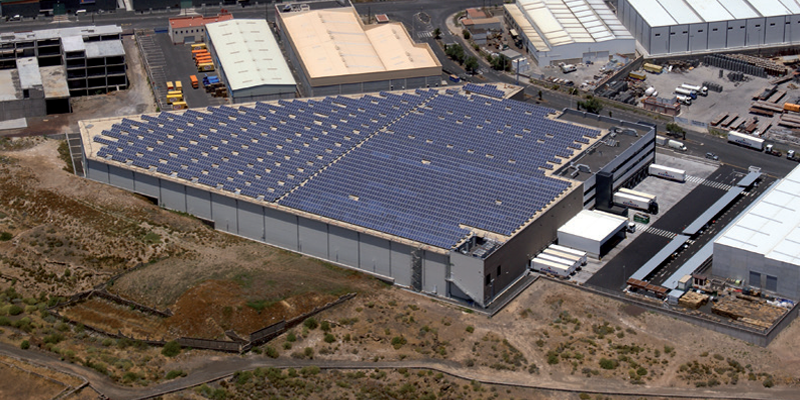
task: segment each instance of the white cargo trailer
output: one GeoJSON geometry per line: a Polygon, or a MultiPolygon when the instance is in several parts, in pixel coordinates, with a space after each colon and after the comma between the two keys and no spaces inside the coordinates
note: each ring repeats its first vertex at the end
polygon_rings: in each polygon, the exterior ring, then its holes
{"type": "Polygon", "coordinates": [[[581,258],[575,255],[554,250],[550,248],[546,248],[541,254],[545,255],[549,255],[570,261],[573,264],[577,263],[578,266],[583,265],[581,258]]]}
{"type": "Polygon", "coordinates": [[[587,253],[579,250],[568,247],[555,244],[551,244],[548,248],[558,251],[579,256],[581,260],[581,264],[584,265],[587,263],[587,253]]]}
{"type": "Polygon", "coordinates": [[[741,133],[732,131],[728,131],[728,142],[734,143],[761,151],[764,147],[764,140],[760,138],[746,134],[741,133]]]}
{"type": "Polygon", "coordinates": [[[629,194],[635,196],[651,199],[654,202],[658,201],[657,200],[657,196],[650,194],[625,188],[621,188],[618,190],[620,193],[624,193],[629,194]]]}
{"type": "Polygon", "coordinates": [[[553,262],[562,264],[568,267],[577,267],[576,261],[570,260],[555,256],[544,253],[540,253],[537,257],[553,262]]]}
{"type": "Polygon", "coordinates": [[[685,170],[678,169],[660,165],[655,164],[651,164],[648,169],[649,175],[657,176],[662,178],[676,181],[681,182],[685,182],[686,178],[686,174],[685,170]]]}
{"type": "Polygon", "coordinates": [[[665,146],[667,143],[669,139],[666,137],[658,135],[656,135],[656,144],[659,145],[665,146]]]}
{"type": "Polygon", "coordinates": [[[572,273],[566,265],[550,261],[537,257],[532,260],[531,264],[533,270],[538,272],[545,273],[549,273],[560,277],[567,278],[572,273]]]}
{"type": "Polygon", "coordinates": [[[626,193],[616,192],[613,196],[613,202],[619,205],[642,210],[647,211],[651,210],[651,206],[654,202],[650,199],[631,195],[626,193]]]}

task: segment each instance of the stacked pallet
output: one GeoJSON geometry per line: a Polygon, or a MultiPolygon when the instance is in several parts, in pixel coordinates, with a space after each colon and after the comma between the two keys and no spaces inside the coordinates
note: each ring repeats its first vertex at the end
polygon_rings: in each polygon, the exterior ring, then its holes
{"type": "Polygon", "coordinates": [[[769,97],[766,101],[774,104],[781,100],[786,94],[787,92],[784,90],[778,90],[769,97]]]}
{"type": "Polygon", "coordinates": [[[729,114],[726,112],[722,112],[719,114],[710,122],[712,126],[716,126],[720,124],[722,121],[726,119],[726,118],[729,114]]]}
{"type": "Polygon", "coordinates": [[[697,293],[698,292],[689,291],[679,298],[679,305],[688,308],[693,309],[697,309],[707,303],[709,299],[708,295],[697,293]]]}
{"type": "Polygon", "coordinates": [[[779,125],[784,126],[790,128],[800,128],[800,116],[793,115],[789,114],[783,114],[780,118],[779,125]]]}
{"type": "Polygon", "coordinates": [[[727,127],[737,119],[739,118],[739,115],[738,114],[734,114],[732,115],[723,121],[721,122],[720,126],[725,127],[727,127]]]}
{"type": "Polygon", "coordinates": [[[719,315],[738,321],[747,320],[749,324],[764,324],[769,327],[779,318],[788,311],[783,308],[771,305],[760,299],[754,298],[756,300],[746,299],[736,299],[722,298],[712,306],[712,313],[719,315]]]}
{"type": "Polygon", "coordinates": [[[751,106],[779,113],[783,112],[783,106],[768,102],[759,100],[760,101],[755,101],[751,103],[751,106]]]}

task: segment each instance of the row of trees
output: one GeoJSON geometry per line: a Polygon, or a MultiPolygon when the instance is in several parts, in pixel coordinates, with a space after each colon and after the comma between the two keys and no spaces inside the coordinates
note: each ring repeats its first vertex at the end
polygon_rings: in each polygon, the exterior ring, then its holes
{"type": "MultiPolygon", "coordinates": [[[[445,52],[448,57],[462,65],[469,73],[474,74],[480,67],[476,57],[467,55],[463,47],[459,44],[450,45],[445,47],[445,52]]],[[[501,54],[497,56],[493,56],[490,54],[486,54],[486,59],[491,65],[493,69],[498,70],[511,71],[511,60],[507,57],[501,54]]]]}

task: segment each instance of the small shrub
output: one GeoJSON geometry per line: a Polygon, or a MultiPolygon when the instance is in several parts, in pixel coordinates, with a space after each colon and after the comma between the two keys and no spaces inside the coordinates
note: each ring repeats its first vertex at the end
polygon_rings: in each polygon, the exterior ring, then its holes
{"type": "Polygon", "coordinates": [[[673,352],[674,348],[674,347],[667,345],[665,345],[664,348],[664,352],[665,354],[669,354],[673,352]]]}
{"type": "Polygon", "coordinates": [[[292,343],[287,341],[288,342],[284,342],[283,347],[284,350],[288,350],[292,349],[292,343]]]}
{"type": "Polygon", "coordinates": [[[618,361],[604,358],[601,358],[599,362],[601,368],[608,370],[616,369],[618,365],[618,361]]]}
{"type": "Polygon", "coordinates": [[[173,340],[174,341],[167,342],[162,349],[161,354],[167,357],[173,357],[178,355],[181,351],[181,347],[178,342],[173,340]]]}
{"type": "Polygon", "coordinates": [[[395,350],[396,350],[400,349],[403,345],[407,343],[407,340],[402,336],[394,336],[396,337],[392,338],[391,343],[395,350]]]}
{"type": "Polygon", "coordinates": [[[274,359],[279,357],[279,353],[278,352],[274,347],[268,346],[264,349],[264,353],[269,357],[274,359]]]}
{"type": "Polygon", "coordinates": [[[4,316],[0,316],[0,326],[10,326],[11,324],[11,322],[9,318],[4,316]]]}
{"type": "Polygon", "coordinates": [[[167,380],[171,380],[180,377],[186,376],[186,372],[185,374],[182,370],[171,370],[166,374],[166,378],[167,380]]]}
{"type": "Polygon", "coordinates": [[[325,332],[329,332],[331,329],[330,325],[328,321],[322,321],[320,325],[320,329],[325,332]]]}
{"type": "Polygon", "coordinates": [[[308,317],[303,323],[304,327],[308,328],[309,330],[313,330],[317,328],[318,327],[318,323],[315,318],[311,317],[308,317]]]}
{"type": "Polygon", "coordinates": [[[471,333],[475,332],[474,331],[474,327],[472,326],[467,326],[466,328],[466,332],[471,333]]]}
{"type": "Polygon", "coordinates": [[[20,346],[21,349],[26,350],[30,348],[30,344],[28,340],[23,340],[20,346]]]}
{"type": "Polygon", "coordinates": [[[325,342],[328,343],[332,343],[336,341],[336,339],[334,335],[330,333],[326,333],[324,339],[325,342]]]}
{"type": "Polygon", "coordinates": [[[583,400],[590,400],[592,396],[586,393],[580,393],[579,396],[580,399],[583,400]]]}
{"type": "Polygon", "coordinates": [[[0,232],[0,241],[8,241],[12,239],[13,237],[13,235],[11,233],[3,231],[4,232],[0,232]]]}
{"type": "Polygon", "coordinates": [[[767,378],[762,383],[765,388],[770,388],[774,386],[774,382],[773,382],[772,378],[767,378]]]}
{"type": "Polygon", "coordinates": [[[9,315],[16,316],[20,314],[24,311],[21,307],[16,305],[13,305],[9,307],[7,312],[8,312],[9,315]]]}
{"type": "Polygon", "coordinates": [[[304,353],[305,357],[312,358],[313,358],[314,352],[313,348],[309,347],[307,347],[304,349],[304,353]]]}
{"type": "Polygon", "coordinates": [[[319,374],[320,370],[321,369],[317,366],[305,366],[300,370],[300,374],[307,377],[308,376],[315,375],[319,374]]]}

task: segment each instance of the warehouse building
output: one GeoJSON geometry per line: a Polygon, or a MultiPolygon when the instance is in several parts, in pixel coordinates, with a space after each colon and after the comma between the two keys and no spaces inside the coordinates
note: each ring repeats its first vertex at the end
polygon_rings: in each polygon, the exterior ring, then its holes
{"type": "Polygon", "coordinates": [[[512,29],[519,35],[523,43],[523,47],[536,61],[538,65],[545,66],[560,62],[580,62],[593,61],[606,62],[611,54],[634,54],[636,49],[635,39],[602,0],[517,0],[514,4],[504,4],[504,12],[507,28],[512,29]]]}
{"type": "Polygon", "coordinates": [[[172,40],[173,44],[190,44],[204,41],[206,35],[205,30],[205,26],[211,23],[227,21],[233,19],[233,15],[228,13],[223,13],[216,16],[207,17],[203,16],[182,16],[169,19],[169,35],[172,40]]]}
{"type": "Polygon", "coordinates": [[[297,87],[291,71],[266,21],[262,19],[237,19],[205,25],[209,52],[217,65],[221,66],[219,73],[220,79],[224,84],[233,103],[237,103],[292,98],[296,97],[297,87]]]}
{"type": "Polygon", "coordinates": [[[683,53],[733,49],[758,48],[765,46],[790,45],[800,40],[800,4],[795,1],[766,0],[618,0],[618,14],[620,19],[647,52],[652,55],[679,54],[683,53]]]}
{"type": "Polygon", "coordinates": [[[796,168],[768,190],[727,228],[714,242],[712,272],[714,276],[742,281],[746,285],[796,300],[800,298],[800,211],[797,206],[800,202],[800,166],[796,168]]]}
{"type": "Polygon", "coordinates": [[[300,77],[300,91],[303,96],[320,96],[432,87],[439,86],[442,79],[441,65],[429,45],[415,43],[403,25],[397,21],[365,26],[353,6],[317,9],[306,4],[287,4],[276,8],[278,29],[290,59],[300,77]]]}

